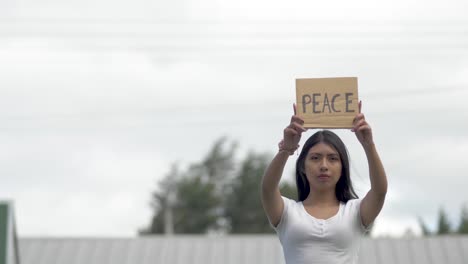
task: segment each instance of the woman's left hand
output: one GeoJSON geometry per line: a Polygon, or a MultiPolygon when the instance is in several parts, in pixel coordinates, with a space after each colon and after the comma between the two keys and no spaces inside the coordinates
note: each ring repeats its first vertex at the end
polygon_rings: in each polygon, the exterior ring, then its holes
{"type": "Polygon", "coordinates": [[[370,126],[365,119],[364,115],[361,111],[362,102],[360,100],[359,105],[359,113],[354,119],[353,124],[353,128],[350,130],[355,133],[357,138],[364,148],[365,147],[370,146],[375,143],[373,141],[372,130],[370,126]]]}

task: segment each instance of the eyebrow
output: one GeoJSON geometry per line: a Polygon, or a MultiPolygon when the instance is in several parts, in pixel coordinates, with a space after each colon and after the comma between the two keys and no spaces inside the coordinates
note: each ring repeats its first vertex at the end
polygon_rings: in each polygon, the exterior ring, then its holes
{"type": "MultiPolygon", "coordinates": [[[[339,154],[337,153],[328,153],[326,154],[325,155],[330,156],[339,156],[339,154]]],[[[308,154],[313,155],[319,155],[323,156],[324,154],[316,152],[312,152],[308,154]]]]}

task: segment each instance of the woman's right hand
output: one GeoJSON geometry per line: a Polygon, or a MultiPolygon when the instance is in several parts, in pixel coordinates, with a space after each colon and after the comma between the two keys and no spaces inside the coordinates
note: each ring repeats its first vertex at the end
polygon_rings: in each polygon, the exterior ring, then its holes
{"type": "Polygon", "coordinates": [[[304,121],[304,120],[298,116],[296,114],[296,106],[297,105],[293,104],[294,114],[291,118],[291,121],[289,125],[284,129],[283,134],[283,140],[280,144],[280,149],[282,149],[294,152],[298,147],[298,144],[301,138],[302,133],[308,130],[303,127],[304,121]]]}

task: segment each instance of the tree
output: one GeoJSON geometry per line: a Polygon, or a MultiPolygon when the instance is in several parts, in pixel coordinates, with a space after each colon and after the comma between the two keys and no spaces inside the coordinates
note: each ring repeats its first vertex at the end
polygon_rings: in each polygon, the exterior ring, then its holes
{"type": "Polygon", "coordinates": [[[184,178],[177,184],[177,200],[174,206],[174,233],[205,233],[211,229],[216,229],[218,216],[216,210],[220,204],[220,200],[215,193],[215,187],[214,183],[205,180],[200,176],[195,177],[184,178]]]}
{"type": "Polygon", "coordinates": [[[214,193],[219,199],[219,203],[215,210],[217,217],[217,224],[215,229],[211,229],[210,231],[227,232],[227,220],[225,217],[225,186],[229,184],[229,183],[235,175],[236,165],[235,156],[237,149],[237,142],[233,141],[229,142],[226,137],[222,137],[215,141],[215,142],[207,154],[199,164],[195,164],[188,170],[192,173],[214,184],[214,193]]]}
{"type": "Polygon", "coordinates": [[[222,137],[215,141],[215,142],[210,150],[203,160],[199,164],[195,164],[191,169],[197,172],[197,174],[201,174],[206,177],[210,180],[216,183],[217,188],[221,189],[223,184],[224,184],[230,180],[230,177],[235,168],[235,161],[234,157],[237,149],[237,143],[233,141],[229,145],[226,149],[225,145],[228,143],[226,137],[222,137]]]}
{"type": "Polygon", "coordinates": [[[298,199],[298,195],[297,188],[294,183],[290,183],[286,181],[282,181],[284,182],[280,183],[280,189],[281,195],[290,199],[297,201],[298,199]]]}
{"type": "Polygon", "coordinates": [[[468,234],[468,208],[465,203],[465,205],[462,206],[461,214],[461,218],[459,226],[457,232],[459,234],[468,234]]]}
{"type": "MultiPolygon", "coordinates": [[[[236,175],[226,189],[228,194],[226,198],[225,206],[226,210],[226,218],[229,223],[231,233],[273,233],[274,231],[271,226],[265,213],[261,201],[261,184],[264,173],[272,158],[270,154],[261,154],[251,151],[241,163],[236,175]]],[[[289,183],[284,180],[280,185],[281,195],[297,201],[297,191],[295,185],[289,183]]]]}
{"type": "Polygon", "coordinates": [[[205,233],[209,230],[217,227],[217,222],[218,216],[216,210],[220,204],[220,199],[215,193],[215,184],[198,175],[189,177],[186,175],[177,174],[177,168],[173,167],[160,184],[159,191],[155,191],[153,194],[152,206],[155,211],[149,228],[140,231],[140,235],[170,233],[205,233]],[[176,179],[175,175],[179,175],[176,179]]]}
{"type": "Polygon", "coordinates": [[[264,172],[271,159],[270,155],[250,152],[240,164],[240,168],[231,183],[226,187],[227,193],[225,203],[225,216],[229,224],[229,231],[232,233],[271,233],[274,231],[271,227],[265,214],[261,202],[261,183],[264,172]]]}
{"type": "Polygon", "coordinates": [[[159,188],[153,192],[151,201],[150,205],[154,212],[151,222],[149,227],[139,230],[140,235],[154,234],[169,233],[173,233],[173,223],[172,219],[173,213],[173,209],[175,201],[175,197],[177,186],[177,182],[180,177],[179,167],[177,163],[173,163],[169,171],[158,184],[159,188]]]}
{"type": "Polygon", "coordinates": [[[447,215],[443,209],[442,207],[439,211],[438,228],[437,235],[449,234],[451,231],[450,222],[449,224],[447,215]]]}
{"type": "Polygon", "coordinates": [[[421,217],[419,217],[418,220],[422,234],[422,235],[427,236],[431,235],[431,233],[427,226],[426,225],[421,217]]]}
{"type": "Polygon", "coordinates": [[[154,211],[150,226],[149,228],[140,230],[140,234],[177,233],[205,233],[211,230],[222,229],[223,218],[224,210],[222,202],[222,187],[230,176],[235,166],[234,156],[237,144],[233,142],[227,149],[225,148],[226,138],[221,138],[216,141],[206,157],[201,162],[191,164],[185,172],[180,173],[177,165],[173,165],[169,172],[158,185],[158,190],[153,193],[151,205],[154,211]]]}

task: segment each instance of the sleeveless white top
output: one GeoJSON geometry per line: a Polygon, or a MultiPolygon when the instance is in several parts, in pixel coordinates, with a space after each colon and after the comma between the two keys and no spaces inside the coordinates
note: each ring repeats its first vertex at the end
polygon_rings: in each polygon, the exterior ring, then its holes
{"type": "Polygon", "coordinates": [[[306,211],[302,202],[297,202],[282,196],[284,203],[284,207],[281,219],[278,225],[274,228],[278,235],[283,248],[286,264],[353,264],[357,263],[361,235],[369,230],[370,226],[366,228],[362,223],[360,216],[360,205],[361,199],[356,199],[350,200],[346,203],[340,203],[339,209],[338,213],[330,218],[324,220],[315,218],[306,211]]]}

